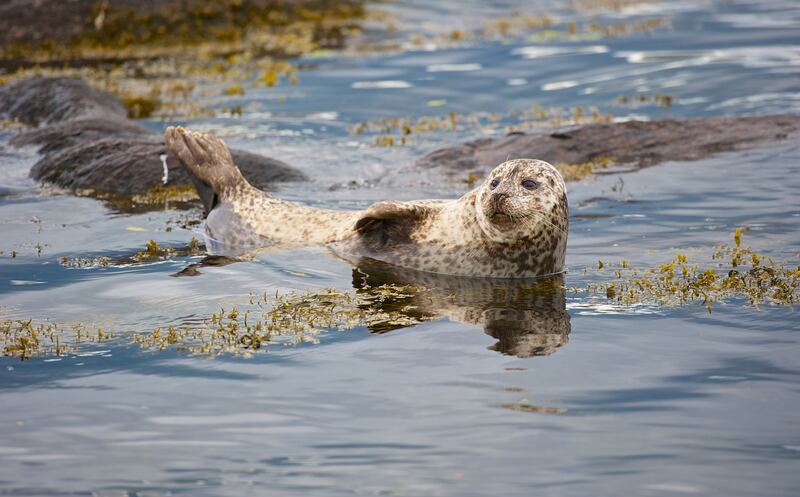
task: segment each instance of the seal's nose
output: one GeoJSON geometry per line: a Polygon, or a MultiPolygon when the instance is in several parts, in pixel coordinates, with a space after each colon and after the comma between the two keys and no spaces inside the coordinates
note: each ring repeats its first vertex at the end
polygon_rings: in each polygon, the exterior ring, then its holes
{"type": "Polygon", "coordinates": [[[495,210],[500,210],[501,203],[510,195],[504,192],[492,193],[491,201],[492,205],[495,210]]]}

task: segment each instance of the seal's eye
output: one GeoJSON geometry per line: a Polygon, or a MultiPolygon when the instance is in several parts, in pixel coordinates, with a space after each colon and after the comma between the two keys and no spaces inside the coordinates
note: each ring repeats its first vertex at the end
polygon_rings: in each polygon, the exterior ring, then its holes
{"type": "Polygon", "coordinates": [[[533,190],[538,188],[540,185],[537,181],[528,179],[523,181],[522,181],[521,185],[525,188],[529,190],[533,190]]]}
{"type": "Polygon", "coordinates": [[[500,179],[498,178],[496,178],[491,181],[490,186],[491,189],[495,189],[499,184],[500,183],[500,179]]]}

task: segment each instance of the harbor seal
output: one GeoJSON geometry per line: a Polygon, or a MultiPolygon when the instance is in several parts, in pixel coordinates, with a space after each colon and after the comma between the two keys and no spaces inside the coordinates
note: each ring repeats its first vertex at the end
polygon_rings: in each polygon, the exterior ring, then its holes
{"type": "Polygon", "coordinates": [[[225,143],[212,135],[170,127],[165,132],[165,142],[192,177],[207,211],[206,231],[210,238],[226,246],[325,245],[339,256],[351,261],[369,258],[420,271],[463,276],[506,278],[529,278],[558,273],[563,269],[568,227],[568,208],[565,184],[559,172],[551,165],[541,160],[523,159],[508,160],[495,168],[480,186],[454,200],[380,201],[361,211],[348,212],[316,208],[299,203],[281,200],[251,186],[238,170],[225,143]]]}

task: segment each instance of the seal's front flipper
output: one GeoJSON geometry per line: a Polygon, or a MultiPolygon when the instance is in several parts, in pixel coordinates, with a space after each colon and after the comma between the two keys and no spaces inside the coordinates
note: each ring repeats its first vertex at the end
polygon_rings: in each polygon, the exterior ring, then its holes
{"type": "Polygon", "coordinates": [[[209,134],[188,131],[180,127],[168,127],[165,132],[164,137],[168,150],[175,155],[190,175],[202,201],[207,215],[226,194],[233,191],[239,186],[248,184],[234,163],[228,147],[221,139],[209,134]]]}
{"type": "Polygon", "coordinates": [[[429,215],[434,210],[433,206],[395,201],[384,201],[375,203],[362,213],[356,222],[354,228],[368,247],[374,250],[378,250],[389,244],[402,244],[411,242],[410,236],[417,222],[429,215]]]}

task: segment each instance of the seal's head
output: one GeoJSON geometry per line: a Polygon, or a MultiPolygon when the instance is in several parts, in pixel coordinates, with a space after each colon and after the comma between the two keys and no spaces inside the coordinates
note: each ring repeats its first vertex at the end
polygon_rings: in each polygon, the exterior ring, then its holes
{"type": "Polygon", "coordinates": [[[492,171],[478,190],[475,205],[478,223],[483,231],[491,240],[501,243],[511,243],[518,240],[532,239],[543,233],[557,232],[566,236],[567,211],[566,188],[561,174],[551,165],[544,161],[531,159],[515,159],[504,162],[492,171]]]}

